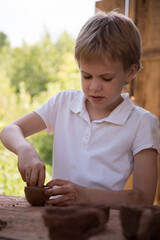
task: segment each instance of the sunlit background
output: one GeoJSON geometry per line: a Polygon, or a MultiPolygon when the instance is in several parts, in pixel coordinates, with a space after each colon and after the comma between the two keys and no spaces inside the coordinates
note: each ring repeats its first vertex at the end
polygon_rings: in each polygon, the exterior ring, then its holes
{"type": "Polygon", "coordinates": [[[7,35],[12,47],[21,46],[24,40],[28,44],[32,44],[38,41],[43,36],[46,31],[49,32],[53,41],[56,41],[63,31],[67,31],[72,37],[76,37],[79,31],[82,26],[90,16],[94,14],[95,8],[95,0],[37,0],[0,0],[0,32],[2,31],[7,35]]]}
{"type": "MultiPolygon", "coordinates": [[[[65,89],[80,89],[80,76],[78,68],[74,58],[74,47],[76,37],[80,29],[90,16],[94,15],[95,9],[95,0],[80,0],[82,1],[71,0],[0,0],[0,130],[6,125],[33,110],[45,102],[54,94],[65,89]]],[[[0,194],[24,196],[24,188],[25,184],[21,178],[17,168],[17,156],[5,149],[0,142],[0,194]]],[[[44,131],[27,139],[34,146],[47,168],[46,183],[51,180],[52,156],[52,148],[53,136],[50,136],[44,131]]]]}

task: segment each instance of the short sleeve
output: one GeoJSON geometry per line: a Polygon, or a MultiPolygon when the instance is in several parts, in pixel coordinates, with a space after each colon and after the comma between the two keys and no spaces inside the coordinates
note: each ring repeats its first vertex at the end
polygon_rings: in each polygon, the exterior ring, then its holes
{"type": "Polygon", "coordinates": [[[64,90],[53,96],[45,103],[34,111],[35,112],[39,115],[44,122],[46,126],[46,131],[50,134],[51,134],[55,133],[55,129],[57,125],[60,126],[64,123],[64,120],[66,116],[67,112],[67,111],[69,108],[70,103],[75,96],[80,93],[81,93],[81,91],[75,90],[64,90]]]}
{"type": "Polygon", "coordinates": [[[145,149],[151,148],[156,149],[159,154],[159,130],[158,125],[159,127],[159,121],[157,117],[149,112],[148,112],[143,115],[142,115],[140,119],[137,120],[137,123],[135,123],[136,127],[135,135],[133,140],[131,149],[133,154],[134,155],[139,152],[145,149]]]}
{"type": "Polygon", "coordinates": [[[52,96],[48,101],[38,108],[33,111],[36,112],[41,118],[44,122],[47,128],[46,127],[46,131],[50,134],[53,134],[54,132],[54,128],[56,119],[58,104],[59,100],[58,102],[59,96],[61,94],[57,94],[57,95],[52,96]]]}

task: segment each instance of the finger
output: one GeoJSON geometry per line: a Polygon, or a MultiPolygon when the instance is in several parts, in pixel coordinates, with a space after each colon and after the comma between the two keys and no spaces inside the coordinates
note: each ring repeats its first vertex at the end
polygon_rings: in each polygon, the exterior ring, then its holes
{"type": "Polygon", "coordinates": [[[38,177],[39,173],[38,175],[38,170],[34,168],[34,169],[31,170],[30,177],[29,185],[32,186],[36,186],[38,182],[38,177]]]}
{"type": "Polygon", "coordinates": [[[25,177],[25,178],[27,185],[30,185],[30,180],[31,174],[31,170],[29,168],[26,170],[25,177]]]}
{"type": "Polygon", "coordinates": [[[26,172],[20,168],[19,163],[18,161],[17,166],[19,171],[22,178],[25,183],[26,181],[26,172]]]}
{"type": "Polygon", "coordinates": [[[59,186],[63,186],[69,183],[69,181],[61,179],[55,179],[51,180],[51,181],[47,183],[47,187],[55,186],[55,185],[59,186]]]}
{"type": "Polygon", "coordinates": [[[63,204],[64,206],[65,202],[72,200],[73,202],[73,199],[71,195],[67,194],[63,195],[61,197],[53,198],[45,202],[49,205],[60,205],[61,204],[62,205],[63,204]]]}
{"type": "Polygon", "coordinates": [[[45,178],[45,168],[43,168],[39,171],[38,182],[38,187],[43,187],[44,186],[45,178]]]}
{"type": "Polygon", "coordinates": [[[26,182],[26,173],[24,171],[20,171],[20,174],[24,182],[26,182]]]}
{"type": "Polygon", "coordinates": [[[72,192],[71,191],[70,187],[66,186],[61,186],[63,187],[53,187],[46,190],[45,189],[45,194],[51,196],[62,195],[68,193],[72,192]]]}

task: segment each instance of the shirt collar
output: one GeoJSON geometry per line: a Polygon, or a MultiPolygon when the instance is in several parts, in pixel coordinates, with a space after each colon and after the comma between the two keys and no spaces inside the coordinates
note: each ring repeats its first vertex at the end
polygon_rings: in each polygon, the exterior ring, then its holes
{"type": "MultiPolygon", "coordinates": [[[[96,120],[93,122],[99,123],[104,122],[108,122],[114,124],[120,125],[124,125],[128,118],[133,108],[135,107],[132,101],[130,100],[129,95],[128,93],[123,93],[125,94],[122,94],[123,99],[124,99],[122,103],[117,106],[106,118],[100,120],[96,120]]],[[[72,100],[69,106],[70,110],[75,113],[80,113],[81,116],[86,116],[86,110],[85,103],[86,99],[83,93],[84,92],[79,91],[78,95],[72,100]]]]}
{"type": "Polygon", "coordinates": [[[123,93],[125,94],[122,94],[123,99],[124,98],[123,102],[116,107],[109,115],[109,116],[103,119],[104,121],[119,125],[124,125],[128,118],[133,108],[135,107],[132,101],[130,100],[129,95],[128,93],[123,93]]]}
{"type": "Polygon", "coordinates": [[[82,91],[78,91],[78,93],[73,99],[70,103],[69,107],[71,111],[75,113],[79,113],[86,109],[85,104],[86,99],[82,91]]]}

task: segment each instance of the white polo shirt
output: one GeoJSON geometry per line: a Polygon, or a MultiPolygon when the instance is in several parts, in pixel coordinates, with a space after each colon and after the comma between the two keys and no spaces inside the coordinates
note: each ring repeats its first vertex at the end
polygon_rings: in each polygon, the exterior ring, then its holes
{"type": "Polygon", "coordinates": [[[149,148],[154,148],[158,150],[158,119],[154,115],[140,107],[135,106],[130,100],[128,94],[122,94],[124,101],[113,110],[108,117],[100,120],[90,121],[88,113],[85,106],[85,97],[82,91],[76,90],[66,90],[50,98],[49,101],[34,111],[43,119],[43,120],[46,125],[48,133],[50,134],[54,133],[53,160],[53,178],[66,179],[87,187],[114,190],[122,190],[133,169],[133,156],[141,150],[149,148]]]}

